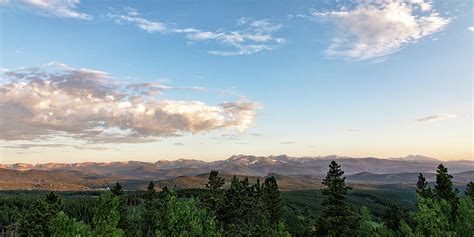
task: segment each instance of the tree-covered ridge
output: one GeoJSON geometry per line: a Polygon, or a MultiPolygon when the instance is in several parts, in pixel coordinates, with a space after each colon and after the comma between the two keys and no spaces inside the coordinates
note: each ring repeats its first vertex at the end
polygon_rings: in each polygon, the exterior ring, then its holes
{"type": "Polygon", "coordinates": [[[378,197],[375,202],[382,202],[387,207],[382,210],[354,205],[354,198],[364,194],[354,190],[347,184],[342,167],[332,160],[326,176],[321,183],[325,186],[320,191],[322,201],[299,210],[294,210],[292,205],[285,200],[278,187],[277,180],[271,176],[251,184],[248,179],[233,177],[229,188],[224,188],[225,181],[215,169],[210,172],[206,189],[194,190],[174,190],[165,188],[158,192],[152,180],[144,192],[125,192],[119,182],[109,191],[101,192],[99,198],[77,198],[73,200],[64,199],[52,192],[41,198],[33,198],[0,203],[0,211],[2,223],[8,222],[7,236],[248,236],[474,236],[474,182],[468,183],[463,197],[453,185],[451,176],[443,165],[438,166],[434,189],[430,186],[422,174],[418,176],[416,209],[405,208],[403,204],[384,201],[378,197]]]}

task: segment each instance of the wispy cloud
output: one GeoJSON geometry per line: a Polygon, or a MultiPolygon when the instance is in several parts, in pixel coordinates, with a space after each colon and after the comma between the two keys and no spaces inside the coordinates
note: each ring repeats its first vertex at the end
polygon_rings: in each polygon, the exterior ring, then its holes
{"type": "Polygon", "coordinates": [[[80,4],[80,0],[21,0],[17,1],[6,1],[7,4],[12,4],[30,7],[31,8],[36,11],[40,14],[60,17],[65,18],[72,18],[84,20],[91,20],[93,17],[85,13],[80,12],[76,10],[77,6],[80,4]]]}
{"type": "Polygon", "coordinates": [[[156,99],[153,95],[158,90],[179,89],[160,85],[156,83],[124,84],[115,80],[106,72],[88,69],[79,69],[55,62],[40,67],[15,70],[8,70],[3,72],[4,84],[0,84],[0,134],[0,140],[15,141],[21,140],[30,141],[46,141],[55,137],[64,137],[87,143],[128,143],[151,142],[163,137],[177,136],[187,133],[196,133],[207,132],[219,129],[234,129],[238,131],[244,131],[255,122],[256,111],[260,108],[259,103],[247,101],[237,101],[225,102],[215,105],[210,105],[200,101],[183,101],[156,99]]]}
{"type": "Polygon", "coordinates": [[[272,51],[276,46],[287,42],[283,37],[275,37],[274,33],[280,30],[284,26],[281,24],[276,24],[267,19],[254,19],[242,17],[236,21],[235,29],[229,30],[204,30],[190,27],[180,28],[159,21],[146,19],[135,9],[128,8],[125,14],[110,13],[107,15],[118,23],[130,23],[141,29],[151,33],[159,32],[160,33],[168,33],[183,34],[186,39],[191,43],[205,42],[213,42],[213,49],[207,51],[211,54],[223,56],[248,55],[266,51],[272,51]]]}
{"type": "Polygon", "coordinates": [[[157,21],[148,20],[142,17],[141,17],[140,13],[135,9],[129,8],[126,14],[117,14],[109,13],[108,16],[113,19],[115,19],[115,22],[120,23],[129,23],[133,24],[137,27],[150,33],[157,32],[164,32],[168,30],[168,29],[165,23],[157,21]]]}
{"type": "Polygon", "coordinates": [[[280,144],[293,144],[296,142],[290,141],[283,141],[285,142],[280,142],[280,144]]]}
{"type": "Polygon", "coordinates": [[[119,150],[115,148],[97,146],[81,145],[73,145],[57,143],[53,144],[35,143],[23,143],[21,144],[4,145],[0,146],[0,147],[12,149],[19,149],[23,150],[35,148],[64,148],[68,147],[80,150],[119,150]]]}
{"type": "Polygon", "coordinates": [[[457,115],[445,114],[436,114],[438,115],[433,115],[417,119],[418,122],[424,123],[440,121],[445,120],[451,118],[455,118],[456,116],[457,115]]]}
{"type": "Polygon", "coordinates": [[[327,19],[335,23],[337,31],[330,45],[325,51],[328,56],[339,56],[351,59],[362,60],[370,59],[385,56],[400,50],[403,46],[414,43],[423,38],[431,35],[442,30],[450,21],[450,19],[442,16],[434,10],[431,2],[422,0],[414,1],[401,1],[391,0],[389,1],[362,1],[351,9],[343,8],[337,11],[313,11],[312,16],[316,19],[327,19]]]}
{"type": "Polygon", "coordinates": [[[467,28],[469,30],[467,31],[474,32],[474,26],[471,26],[467,28]]]}

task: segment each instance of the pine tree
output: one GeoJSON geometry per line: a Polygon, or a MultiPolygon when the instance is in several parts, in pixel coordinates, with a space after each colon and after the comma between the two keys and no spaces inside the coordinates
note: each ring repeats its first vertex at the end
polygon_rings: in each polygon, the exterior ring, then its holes
{"type": "Polygon", "coordinates": [[[32,206],[25,215],[20,218],[18,229],[18,233],[22,236],[51,236],[50,221],[55,218],[58,213],[63,209],[63,205],[62,200],[57,194],[53,192],[49,192],[45,198],[45,199],[36,200],[32,206]]]}
{"type": "Polygon", "coordinates": [[[115,182],[117,183],[112,187],[111,191],[113,195],[118,196],[122,196],[124,193],[123,189],[122,188],[122,187],[119,182],[115,182]]]}
{"type": "Polygon", "coordinates": [[[144,210],[142,214],[143,228],[142,232],[143,232],[145,236],[149,237],[155,235],[155,230],[157,227],[158,218],[157,205],[157,194],[155,190],[154,182],[152,181],[151,180],[144,195],[144,210]]]}
{"type": "Polygon", "coordinates": [[[431,198],[433,194],[432,193],[431,187],[429,187],[429,185],[426,179],[421,172],[420,174],[419,172],[417,184],[417,194],[423,198],[431,198]]]}
{"type": "MultiPolygon", "coordinates": [[[[266,178],[263,187],[263,203],[265,212],[271,228],[276,228],[282,220],[284,208],[282,199],[280,191],[279,192],[277,181],[275,177],[271,176],[266,178]]],[[[257,188],[259,185],[257,182],[257,188]]]]}
{"type": "Polygon", "coordinates": [[[472,181],[468,183],[465,191],[465,195],[468,197],[469,197],[474,200],[474,181],[473,183],[472,181]]]}
{"type": "Polygon", "coordinates": [[[129,229],[130,224],[129,222],[128,215],[128,211],[127,198],[124,194],[124,189],[123,191],[122,187],[119,182],[116,182],[116,183],[111,190],[112,194],[119,199],[119,210],[120,218],[118,226],[120,229],[125,230],[129,229]]]}
{"type": "Polygon", "coordinates": [[[451,217],[450,221],[453,222],[457,214],[459,203],[459,198],[457,197],[458,189],[454,190],[452,180],[453,176],[448,173],[448,169],[444,165],[440,164],[438,167],[436,176],[435,193],[437,200],[444,200],[448,202],[451,206],[452,210],[451,217]]]}
{"type": "Polygon", "coordinates": [[[260,184],[250,185],[248,178],[240,180],[234,175],[231,181],[230,188],[225,191],[222,212],[221,216],[218,216],[219,222],[221,226],[225,231],[224,235],[231,236],[271,236],[271,234],[275,229],[270,228],[263,203],[263,191],[260,184]]]}
{"type": "Polygon", "coordinates": [[[345,184],[346,177],[343,177],[344,172],[339,165],[334,161],[332,161],[329,166],[329,170],[325,178],[322,183],[325,187],[321,190],[324,197],[322,204],[323,209],[322,214],[317,223],[317,234],[328,236],[349,236],[353,234],[353,230],[358,226],[358,219],[353,211],[348,205],[346,200],[346,196],[351,187],[345,184]]]}
{"type": "Polygon", "coordinates": [[[209,180],[207,185],[206,183],[206,187],[211,190],[217,190],[223,187],[225,180],[224,178],[218,176],[218,171],[216,170],[211,170],[210,174],[209,175],[209,180]]]}
{"type": "Polygon", "coordinates": [[[204,195],[203,200],[203,205],[209,212],[213,214],[219,218],[223,213],[223,209],[224,191],[222,188],[225,182],[224,178],[218,176],[218,171],[212,170],[209,175],[208,182],[205,186],[208,188],[208,192],[204,195]]]}

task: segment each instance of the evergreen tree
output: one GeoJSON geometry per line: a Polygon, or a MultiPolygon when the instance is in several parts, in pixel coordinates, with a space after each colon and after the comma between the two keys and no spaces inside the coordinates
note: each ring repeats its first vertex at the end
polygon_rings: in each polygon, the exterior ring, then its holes
{"type": "Polygon", "coordinates": [[[118,196],[122,196],[124,193],[123,189],[122,188],[122,187],[119,182],[115,182],[117,183],[112,187],[111,191],[113,195],[118,196]]]}
{"type": "Polygon", "coordinates": [[[26,214],[20,218],[18,226],[18,233],[22,236],[51,236],[50,221],[55,218],[58,213],[63,209],[62,199],[54,192],[50,192],[44,199],[36,200],[26,214]]]}
{"type": "Polygon", "coordinates": [[[127,198],[124,194],[124,191],[121,186],[119,182],[116,182],[116,183],[111,190],[112,194],[119,200],[119,213],[120,217],[118,225],[118,228],[125,230],[129,229],[130,223],[129,225],[128,212],[127,198]]]}
{"type": "Polygon", "coordinates": [[[431,187],[429,187],[429,185],[426,179],[421,172],[418,176],[417,187],[417,194],[423,198],[431,198],[433,194],[432,193],[431,187]]]}
{"type": "MultiPolygon", "coordinates": [[[[282,220],[284,208],[282,199],[280,191],[279,191],[277,182],[275,177],[271,176],[266,178],[263,187],[263,203],[265,212],[271,228],[276,228],[282,220]]],[[[257,187],[261,186],[257,182],[257,187]]],[[[259,187],[256,191],[258,192],[259,187]]]]}
{"type": "Polygon", "coordinates": [[[217,216],[221,216],[223,210],[222,209],[224,194],[224,192],[222,188],[225,182],[224,178],[218,176],[218,171],[214,170],[213,169],[210,173],[206,187],[208,188],[208,192],[204,195],[203,200],[203,204],[207,209],[210,212],[217,216]]]}
{"type": "Polygon", "coordinates": [[[148,237],[153,236],[155,235],[155,231],[158,223],[158,213],[159,215],[157,208],[157,194],[155,190],[154,182],[152,181],[151,180],[144,195],[144,209],[142,213],[142,217],[143,227],[142,231],[144,235],[148,237]]]}
{"type": "Polygon", "coordinates": [[[468,183],[465,191],[465,195],[468,197],[469,197],[474,200],[474,181],[473,183],[472,181],[468,183]]]}
{"type": "Polygon", "coordinates": [[[353,230],[358,226],[358,218],[348,205],[346,200],[346,196],[351,187],[345,184],[346,177],[343,177],[344,172],[339,165],[334,161],[332,161],[329,166],[329,170],[322,183],[325,187],[321,190],[324,197],[322,204],[322,214],[317,223],[317,231],[319,235],[340,236],[349,236],[353,234],[353,230]]]}
{"type": "Polygon", "coordinates": [[[305,208],[303,212],[302,226],[301,227],[302,229],[301,236],[313,236],[314,234],[314,220],[311,216],[308,208],[305,208]]]}
{"type": "Polygon", "coordinates": [[[271,229],[265,214],[264,207],[262,200],[262,189],[260,184],[254,185],[249,184],[248,177],[240,181],[235,175],[231,181],[230,188],[226,192],[224,198],[222,215],[218,217],[221,228],[225,231],[224,235],[231,236],[268,236],[275,229],[271,229]]]}
{"type": "Polygon", "coordinates": [[[221,188],[222,188],[225,183],[225,179],[221,177],[218,176],[218,171],[216,170],[211,170],[210,174],[209,175],[208,182],[206,185],[207,188],[211,190],[217,190],[221,188]]]}
{"type": "Polygon", "coordinates": [[[448,169],[444,165],[440,164],[437,169],[435,189],[435,195],[438,200],[446,200],[450,204],[452,211],[450,220],[452,224],[457,214],[458,207],[459,203],[459,198],[457,197],[458,189],[453,189],[453,185],[452,180],[453,176],[448,173],[448,169]]]}

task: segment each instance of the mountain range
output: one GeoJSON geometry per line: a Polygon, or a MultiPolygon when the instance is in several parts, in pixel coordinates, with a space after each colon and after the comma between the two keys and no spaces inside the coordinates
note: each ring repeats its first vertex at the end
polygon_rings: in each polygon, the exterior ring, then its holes
{"type": "Polygon", "coordinates": [[[254,177],[264,177],[270,174],[280,178],[279,182],[291,189],[318,188],[331,160],[336,160],[342,167],[349,181],[358,185],[372,184],[416,183],[418,173],[424,173],[429,181],[434,180],[434,173],[438,164],[443,163],[454,176],[454,182],[466,183],[474,179],[474,160],[442,161],[428,157],[416,155],[399,158],[382,159],[373,157],[357,158],[335,156],[315,157],[292,157],[284,155],[271,156],[234,155],[225,160],[207,162],[199,160],[182,159],[173,161],[162,160],[155,162],[132,161],[103,163],[97,162],[71,163],[23,164],[0,164],[0,189],[38,189],[77,190],[104,187],[116,181],[143,186],[146,180],[154,180],[169,186],[186,187],[200,187],[205,184],[208,172],[214,169],[230,177],[232,174],[254,177]]]}

